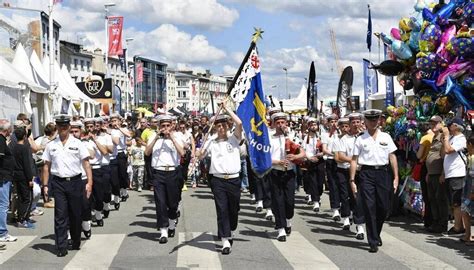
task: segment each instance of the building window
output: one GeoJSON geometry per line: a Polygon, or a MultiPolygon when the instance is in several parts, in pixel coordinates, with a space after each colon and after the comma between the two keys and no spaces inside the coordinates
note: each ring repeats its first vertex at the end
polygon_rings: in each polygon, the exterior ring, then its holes
{"type": "Polygon", "coordinates": [[[84,68],[84,60],[80,60],[80,61],[81,70],[80,68],[81,72],[84,68]]]}
{"type": "Polygon", "coordinates": [[[78,70],[77,69],[78,65],[78,59],[74,59],[74,69],[78,70]]]}
{"type": "Polygon", "coordinates": [[[91,71],[90,68],[90,61],[88,61],[86,62],[87,66],[87,71],[90,72],[91,71]]]}

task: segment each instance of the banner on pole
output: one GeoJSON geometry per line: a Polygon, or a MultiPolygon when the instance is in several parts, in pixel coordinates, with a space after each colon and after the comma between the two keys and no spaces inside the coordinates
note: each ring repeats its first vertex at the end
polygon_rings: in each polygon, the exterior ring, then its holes
{"type": "Polygon", "coordinates": [[[140,62],[136,64],[136,82],[139,83],[143,82],[143,64],[144,63],[140,62]]]}
{"type": "Polygon", "coordinates": [[[376,70],[370,68],[371,64],[369,60],[365,59],[363,59],[363,64],[364,86],[364,106],[367,110],[368,101],[368,97],[373,94],[378,92],[378,74],[376,70]]]}
{"type": "Polygon", "coordinates": [[[108,19],[108,28],[109,44],[108,55],[110,56],[114,56],[114,55],[118,56],[123,54],[122,41],[123,20],[123,16],[109,16],[108,19]]]}

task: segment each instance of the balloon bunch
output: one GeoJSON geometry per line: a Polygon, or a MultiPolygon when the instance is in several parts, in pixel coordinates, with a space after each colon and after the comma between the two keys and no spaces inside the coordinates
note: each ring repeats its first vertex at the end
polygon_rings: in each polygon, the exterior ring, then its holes
{"type": "MultiPolygon", "coordinates": [[[[443,0],[439,4],[431,3],[426,0],[417,0],[412,16],[402,18],[399,22],[398,28],[392,28],[389,34],[381,33],[376,35],[391,49],[390,59],[373,68],[379,69],[382,74],[398,75],[397,79],[405,90],[413,89],[420,99],[426,96],[436,97],[437,113],[446,113],[456,106],[462,106],[468,109],[474,109],[474,57],[474,3],[470,0],[452,0],[446,5],[443,0]]],[[[420,101],[421,110],[426,116],[430,109],[426,102],[420,101]]]]}

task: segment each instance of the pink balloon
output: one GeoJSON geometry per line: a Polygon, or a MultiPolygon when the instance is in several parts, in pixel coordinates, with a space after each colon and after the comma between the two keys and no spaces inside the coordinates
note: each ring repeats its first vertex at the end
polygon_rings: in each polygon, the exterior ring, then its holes
{"type": "Polygon", "coordinates": [[[444,31],[441,37],[441,43],[442,45],[446,45],[453,37],[454,39],[454,37],[456,33],[456,27],[453,23],[453,25],[444,31]]]}
{"type": "Polygon", "coordinates": [[[392,28],[390,32],[391,36],[396,39],[399,40],[401,40],[401,35],[399,29],[396,28],[392,28]]]}
{"type": "Polygon", "coordinates": [[[438,76],[436,84],[437,86],[441,86],[445,84],[448,77],[451,76],[452,78],[456,78],[462,75],[463,74],[472,67],[474,66],[474,61],[460,62],[457,61],[452,64],[451,64],[438,76]]]}

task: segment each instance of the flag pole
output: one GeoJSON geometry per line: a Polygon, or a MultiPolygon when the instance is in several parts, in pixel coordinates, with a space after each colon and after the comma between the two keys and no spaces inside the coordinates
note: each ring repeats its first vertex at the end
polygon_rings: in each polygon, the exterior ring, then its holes
{"type": "MultiPolygon", "coordinates": [[[[235,85],[251,53],[256,46],[256,42],[261,39],[264,32],[261,28],[254,28],[255,31],[252,37],[251,43],[245,57],[227,90],[226,95],[224,99],[221,104],[220,103],[216,114],[211,121],[209,127],[208,131],[203,138],[203,148],[208,137],[213,127],[218,116],[220,115],[225,103],[229,100],[229,96],[235,85]]],[[[197,159],[194,159],[191,165],[188,170],[188,177],[191,175],[195,168],[197,159]]]]}

